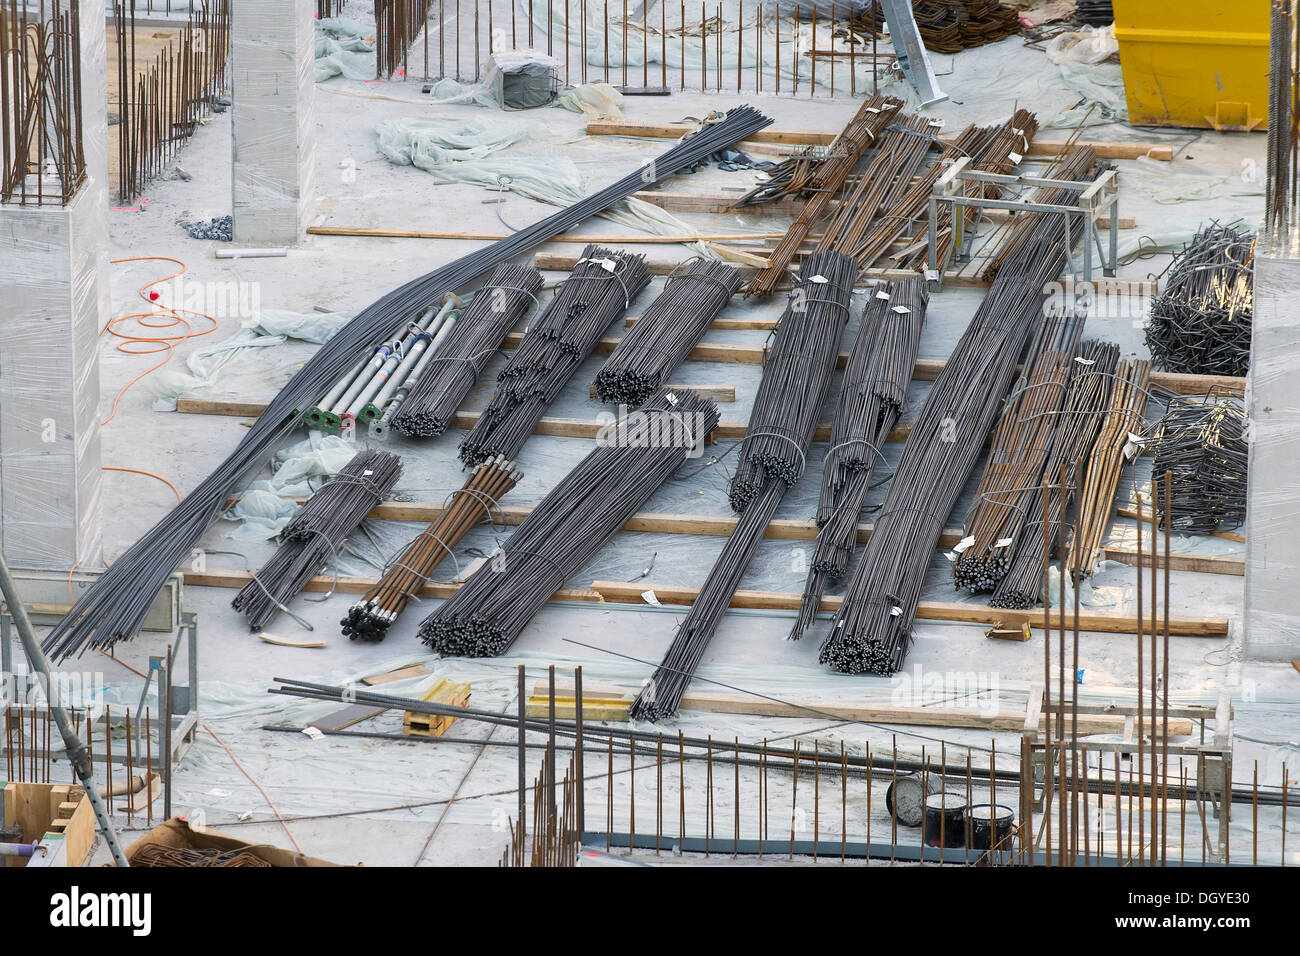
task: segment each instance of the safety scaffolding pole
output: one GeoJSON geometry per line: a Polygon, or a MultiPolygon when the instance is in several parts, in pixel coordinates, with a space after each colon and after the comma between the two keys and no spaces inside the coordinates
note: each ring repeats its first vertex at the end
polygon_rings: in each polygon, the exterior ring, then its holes
{"type": "Polygon", "coordinates": [[[108,816],[103,798],[95,784],[89,751],[81,741],[56,694],[51,690],[54,686],[49,663],[36,638],[26,608],[22,602],[4,556],[0,553],[0,589],[20,636],[30,665],[44,682],[49,710],[53,715],[74,771],[84,788],[117,867],[129,867],[128,862],[123,852],[114,827],[108,816]]]}

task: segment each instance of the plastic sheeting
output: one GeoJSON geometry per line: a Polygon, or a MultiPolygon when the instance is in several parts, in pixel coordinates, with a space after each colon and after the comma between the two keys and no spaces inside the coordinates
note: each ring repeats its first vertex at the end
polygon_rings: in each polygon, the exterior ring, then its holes
{"type": "Polygon", "coordinates": [[[375,77],[374,33],[372,28],[368,30],[354,20],[340,17],[315,20],[315,78],[318,83],[340,75],[349,79],[367,79],[375,77]]]}

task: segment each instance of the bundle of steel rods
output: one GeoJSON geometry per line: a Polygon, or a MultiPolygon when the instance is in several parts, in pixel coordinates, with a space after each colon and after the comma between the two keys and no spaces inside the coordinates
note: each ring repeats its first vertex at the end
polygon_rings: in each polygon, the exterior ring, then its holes
{"type": "MultiPolygon", "coordinates": [[[[950,54],[1001,40],[1020,32],[1018,11],[995,0],[912,0],[913,14],[924,46],[931,51],[950,54]]],[[[868,31],[877,34],[882,33],[885,19],[880,3],[874,2],[858,13],[854,7],[854,21],[868,31]]]]}
{"type": "Polygon", "coordinates": [[[389,495],[401,474],[401,460],[391,453],[366,449],[357,453],[347,465],[309,498],[280,533],[280,544],[272,558],[258,570],[232,601],[232,607],[246,615],[252,630],[260,630],[275,617],[312,577],[324,570],[346,537],[356,529],[369,511],[389,495]]]}
{"type": "Polygon", "coordinates": [[[318,350],[264,410],[233,452],[168,515],[147,532],[86,591],[45,641],[46,651],[61,660],[90,646],[106,648],[135,635],[163,585],[217,517],[232,491],[251,471],[261,466],[287,433],[298,425],[305,408],[342,376],[364,350],[392,336],[436,301],[548,238],[561,233],[628,196],[768,126],[772,120],[749,106],[731,108],[722,122],[710,124],[643,167],[568,208],[399,287],[365,309],[318,350]]]}
{"type": "Polygon", "coordinates": [[[484,520],[492,520],[493,510],[501,498],[523,477],[512,462],[499,457],[476,466],[462,488],[454,491],[436,519],[407,545],[401,554],[340,622],[343,634],[354,640],[381,641],[412,598],[418,598],[419,590],[431,580],[431,575],[473,526],[484,520]]]}
{"type": "Polygon", "coordinates": [[[1296,71],[1300,62],[1300,32],[1297,27],[1293,0],[1274,0],[1271,13],[1265,222],[1271,235],[1282,239],[1296,223],[1300,206],[1300,133],[1296,120],[1300,102],[1300,74],[1296,71]]]}
{"type": "Polygon", "coordinates": [[[790,637],[797,640],[814,621],[828,581],[838,581],[850,564],[857,540],[857,523],[887,436],[899,420],[915,364],[928,296],[925,283],[918,278],[878,284],[864,312],[843,378],[825,463],[817,515],[818,535],[798,615],[790,637]]]}
{"type": "Polygon", "coordinates": [[[1152,301],[1144,338],[1156,365],[1174,372],[1234,376],[1245,376],[1249,366],[1253,309],[1254,238],[1248,230],[1214,223],[1200,230],[1173,260],[1161,293],[1152,301]]]}
{"type": "Polygon", "coordinates": [[[830,156],[817,168],[816,191],[809,198],[780,243],[768,257],[768,266],[760,271],[745,289],[745,295],[769,295],[788,277],[788,269],[815,226],[829,214],[832,204],[865,151],[878,143],[884,130],[894,119],[903,102],[892,97],[873,95],[864,102],[855,116],[843,129],[828,149],[830,156]]]}
{"type": "MultiPolygon", "coordinates": [[[[1065,496],[1064,509],[1068,511],[1087,467],[1106,413],[1119,358],[1119,347],[1111,343],[1085,342],[1074,359],[1070,383],[1059,411],[1050,417],[1056,420],[1051,449],[1042,467],[1040,484],[1029,498],[1009,546],[1004,569],[990,602],[991,606],[1005,608],[1027,608],[1040,599],[1043,583],[1042,570],[1044,553],[1055,553],[1058,547],[1065,544],[1067,528],[1062,527],[1060,494],[1065,496]],[[1063,474],[1065,478],[1055,506],[1044,507],[1042,480],[1050,482],[1063,474]]],[[[1076,504],[1076,527],[1081,512],[1076,504]]]]}
{"type": "Polygon", "coordinates": [[[389,419],[392,428],[409,437],[435,437],[443,432],[470,389],[477,383],[480,373],[515,325],[528,313],[542,286],[542,276],[533,268],[507,263],[495,269],[485,285],[478,290],[441,346],[429,359],[389,419]]]}
{"type": "Polygon", "coordinates": [[[633,298],[651,282],[643,256],[588,245],[567,279],[560,285],[551,301],[531,326],[498,377],[496,392],[461,444],[459,454],[467,466],[501,455],[514,458],[547,409],[582,362],[589,356],[612,321],[624,315],[633,298]]]}
{"type": "Polygon", "coordinates": [[[840,340],[849,318],[852,287],[858,269],[853,259],[833,252],[814,252],[805,260],[776,331],[775,341],[766,360],[730,491],[731,507],[741,515],[657,671],[632,704],[632,718],[656,720],[673,715],[754,554],[781,499],[805,469],[807,449],[812,440],[836,364],[840,340]]]}
{"type": "Polygon", "coordinates": [[[660,390],[636,413],[641,426],[636,437],[618,435],[601,443],[568,473],[518,527],[503,547],[420,626],[420,639],[443,655],[492,656],[505,651],[549,597],[592,558],[718,424],[717,407],[691,390],[660,390]]]}
{"type": "Polygon", "coordinates": [[[626,334],[598,372],[594,384],[599,401],[637,407],[662,385],[698,343],[743,281],[739,271],[723,263],[696,259],[684,264],[685,268],[668,279],[664,289],[647,308],[626,334]]]}
{"type": "MultiPolygon", "coordinates": [[[[1154,428],[1154,436],[1146,447],[1154,456],[1152,474],[1161,475],[1171,472],[1173,477],[1171,510],[1173,528],[1202,533],[1238,528],[1245,522],[1248,454],[1247,425],[1243,400],[1234,396],[1205,397],[1182,397],[1174,400],[1154,428]]],[[[1159,506],[1161,520],[1166,515],[1162,500],[1159,506]]]]}
{"type": "Polygon", "coordinates": [[[1116,492],[1124,465],[1140,450],[1133,437],[1140,438],[1144,423],[1151,369],[1149,361],[1119,362],[1111,380],[1098,435],[1085,468],[1083,489],[1076,507],[1077,514],[1068,566],[1079,576],[1089,576],[1095,568],[1112,515],[1116,492]]]}
{"type": "Polygon", "coordinates": [[[1019,533],[1026,522],[1034,521],[1036,513],[1026,507],[1039,486],[1073,374],[1075,349],[1082,333],[1083,321],[1054,314],[1042,327],[1039,338],[1041,348],[1031,348],[1031,358],[1005,402],[999,421],[992,434],[991,449],[973,504],[965,522],[963,539],[953,548],[951,569],[955,587],[976,593],[992,591],[1000,581],[1015,551],[1019,533]]]}
{"type": "MultiPolygon", "coordinates": [[[[911,640],[912,626],[925,576],[948,515],[978,459],[986,437],[1016,371],[1017,362],[1036,320],[1041,319],[1044,285],[1058,279],[1067,257],[1066,237],[1055,222],[1044,222],[993,284],[932,388],[908,439],[864,553],[856,567],[819,653],[821,662],[845,672],[894,673],[901,667],[911,640]]],[[[1080,150],[1065,166],[1077,171],[1076,179],[1091,173],[1095,158],[1091,150],[1080,150]]],[[[1081,224],[1072,228],[1068,239],[1075,242],[1083,232],[1081,224]]]]}

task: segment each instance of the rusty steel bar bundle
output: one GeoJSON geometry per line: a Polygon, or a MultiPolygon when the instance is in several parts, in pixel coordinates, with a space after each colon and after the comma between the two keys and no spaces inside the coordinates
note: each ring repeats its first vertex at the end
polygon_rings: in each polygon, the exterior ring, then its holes
{"type": "Polygon", "coordinates": [[[815,179],[817,191],[809,198],[780,243],[768,257],[768,265],[753,278],[745,290],[746,295],[770,295],[788,275],[787,268],[799,253],[804,243],[811,235],[814,227],[830,214],[833,200],[840,192],[866,150],[878,143],[884,130],[894,119],[903,104],[900,100],[888,96],[874,95],[865,101],[828,148],[829,158],[817,167],[815,179]]]}
{"type": "Polygon", "coordinates": [[[400,72],[407,73],[409,51],[422,31],[426,29],[432,0],[376,0],[374,12],[376,24],[376,77],[382,79],[387,79],[400,72]]]}
{"type": "Polygon", "coordinates": [[[1271,236],[1282,238],[1296,225],[1300,204],[1300,71],[1300,38],[1293,0],[1273,0],[1271,13],[1265,222],[1271,236]]]}
{"type": "Polygon", "coordinates": [[[322,572],[336,555],[343,542],[360,524],[370,510],[390,494],[402,471],[401,458],[388,452],[365,449],[358,452],[347,465],[311,496],[279,534],[279,546],[272,557],[235,596],[231,606],[246,616],[252,631],[259,631],[282,610],[288,612],[287,603],[300,592],[311,577],[322,572]]]}
{"type": "Polygon", "coordinates": [[[841,338],[850,317],[852,286],[857,270],[854,260],[834,252],[814,252],[805,260],[776,331],[775,340],[763,366],[763,372],[730,488],[730,504],[740,517],[655,674],[634,700],[631,711],[633,718],[657,720],[674,715],[707,646],[720,623],[782,497],[805,470],[807,449],[813,438],[834,371],[841,338]]]}
{"type": "Polygon", "coordinates": [[[566,209],[392,290],[360,313],[319,348],[270,403],[223,462],[156,525],[144,534],[89,587],[46,639],[46,649],[61,659],[92,646],[105,649],[135,636],[160,590],[219,514],[236,486],[265,462],[286,435],[299,424],[308,407],[354,365],[359,354],[390,337],[442,298],[558,233],[562,233],[629,195],[694,164],[771,124],[771,120],[753,107],[739,106],[729,110],[725,119],[674,145],[647,167],[638,169],[566,209]]]}
{"type": "MultiPolygon", "coordinates": [[[[1082,234],[1081,224],[1063,228],[1054,217],[1040,226],[990,289],[936,381],[906,443],[865,552],[856,567],[819,652],[822,663],[845,672],[896,673],[907,653],[924,577],[949,514],[975,464],[1015,372],[1017,363],[1036,320],[1042,317],[1043,287],[1059,278],[1071,245],[1082,234]]],[[[1077,150],[1065,165],[1076,181],[1091,173],[1096,159],[1091,149],[1077,150]]]]}
{"type": "Polygon", "coordinates": [[[1042,325],[1023,372],[1006,400],[991,439],[991,449],[973,504],[965,520],[963,537],[949,555],[955,588],[977,593],[995,590],[1010,562],[1021,527],[1038,513],[1027,506],[1041,480],[1075,365],[1073,361],[1083,329],[1083,317],[1053,313],[1042,325]]]}
{"type": "Polygon", "coordinates": [[[660,293],[621,340],[599,371],[594,382],[599,401],[637,407],[668,380],[668,376],[684,361],[744,281],[738,270],[721,262],[696,259],[679,265],[660,293]]]}
{"type": "Polygon", "coordinates": [[[529,311],[543,285],[540,273],[530,267],[506,263],[495,269],[484,286],[480,288],[435,353],[424,365],[423,370],[390,420],[391,427],[408,437],[429,438],[441,434],[491,358],[499,349],[507,334],[529,311]]]}
{"type": "Polygon", "coordinates": [[[864,312],[844,375],[827,452],[816,521],[819,529],[799,611],[789,638],[798,640],[815,619],[828,582],[839,580],[850,564],[857,540],[857,522],[887,435],[898,422],[912,376],[929,295],[922,279],[908,279],[877,284],[864,312]]]}
{"type": "MultiPolygon", "coordinates": [[[[1119,362],[1119,346],[1112,343],[1091,341],[1083,343],[1073,362],[1070,384],[1059,411],[1051,416],[1056,421],[1051,449],[1042,467],[1041,477],[1065,474],[1064,502],[1065,510],[1074,502],[1076,515],[1073,525],[1078,526],[1083,473],[1088,468],[1106,413],[1119,362]]],[[[1060,520],[1061,507],[1047,510],[1056,514],[1045,523],[1041,482],[1027,503],[1009,546],[1004,571],[990,600],[991,607],[1024,608],[1032,606],[1042,595],[1042,556],[1065,544],[1068,529],[1060,520]]]]}
{"type": "Polygon", "coordinates": [[[18,0],[0,0],[0,144],[3,154],[0,164],[0,201],[22,205],[67,205],[85,180],[86,170],[82,140],[83,130],[80,77],[79,13],[77,0],[42,2],[38,8],[18,0]]]}
{"type": "Polygon", "coordinates": [[[601,442],[544,498],[508,539],[503,548],[465,582],[455,594],[421,623],[419,638],[441,654],[479,657],[503,654],[550,596],[573,574],[580,570],[686,459],[693,447],[701,444],[718,422],[717,407],[691,390],[679,389],[658,391],[636,414],[637,434],[617,434],[601,442]]]}
{"type": "Polygon", "coordinates": [[[559,286],[554,297],[532,324],[498,377],[494,396],[460,445],[459,454],[467,466],[501,455],[514,459],[548,408],[583,361],[590,355],[611,322],[624,315],[632,300],[651,282],[643,256],[588,245],[567,279],[559,286]]]}
{"type": "Polygon", "coordinates": [[[470,529],[482,521],[491,521],[497,502],[523,478],[515,463],[500,457],[475,466],[463,487],[453,492],[437,517],[412,540],[361,599],[350,607],[345,618],[340,621],[343,634],[353,640],[382,641],[409,602],[430,579],[432,574],[470,529]]]}
{"type": "Polygon", "coordinates": [[[1174,258],[1159,294],[1151,303],[1144,337],[1155,364],[1172,372],[1245,377],[1249,366],[1252,333],[1255,239],[1248,229],[1214,223],[1200,229],[1174,258]]]}
{"type": "MultiPolygon", "coordinates": [[[[1243,400],[1238,396],[1176,397],[1153,429],[1153,436],[1146,446],[1154,456],[1153,475],[1172,473],[1172,524],[1175,529],[1204,533],[1239,528],[1245,522],[1247,472],[1249,448],[1248,427],[1243,400]]],[[[1157,507],[1163,519],[1165,504],[1160,501],[1157,507]]]]}
{"type": "MultiPolygon", "coordinates": [[[[1001,40],[1020,32],[1019,15],[1015,9],[993,0],[912,0],[913,14],[923,43],[929,51],[951,54],[1001,40]]],[[[853,25],[875,35],[882,35],[886,20],[879,2],[872,2],[859,12],[854,8],[853,25]]]]}
{"type": "Polygon", "coordinates": [[[1070,546],[1069,566],[1075,575],[1083,577],[1091,575],[1101,555],[1101,548],[1113,514],[1115,497],[1124,464],[1137,454],[1138,446],[1130,437],[1142,433],[1151,372],[1149,360],[1119,361],[1110,382],[1109,393],[1104,403],[1104,415],[1085,469],[1083,490],[1076,505],[1077,516],[1070,546]]]}

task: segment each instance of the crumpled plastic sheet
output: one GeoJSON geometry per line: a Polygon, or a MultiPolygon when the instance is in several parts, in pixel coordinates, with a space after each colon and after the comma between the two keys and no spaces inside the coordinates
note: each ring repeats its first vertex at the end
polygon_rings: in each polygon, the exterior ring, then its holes
{"type": "Polygon", "coordinates": [[[325,478],[340,471],[356,455],[357,445],[338,436],[309,431],[307,438],[277,451],[271,477],[254,481],[239,496],[239,500],[222,514],[225,518],[237,522],[237,527],[227,535],[235,539],[256,540],[274,537],[292,517],[298,506],[290,501],[277,502],[270,499],[307,498],[321,486],[325,478]]]}
{"type": "Polygon", "coordinates": [[[373,30],[368,31],[356,21],[346,18],[337,17],[316,20],[315,78],[318,83],[340,75],[350,79],[369,79],[375,76],[374,41],[373,30]]]}
{"type": "Polygon", "coordinates": [[[285,310],[264,309],[257,318],[245,323],[239,331],[225,340],[195,351],[186,360],[187,372],[161,370],[146,380],[146,385],[154,394],[153,410],[158,411],[175,411],[177,397],[193,391],[211,387],[229,365],[245,356],[249,350],[279,346],[291,338],[320,345],[346,324],[350,316],[339,313],[298,313],[285,310]]]}

